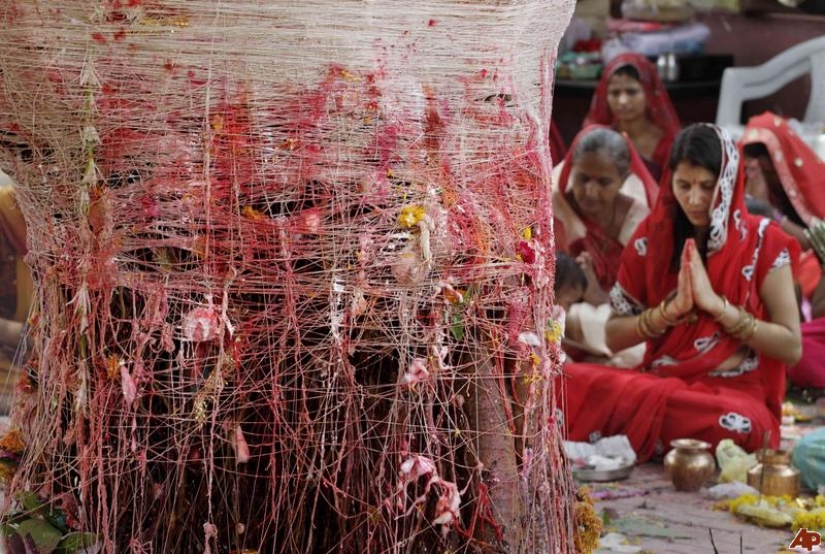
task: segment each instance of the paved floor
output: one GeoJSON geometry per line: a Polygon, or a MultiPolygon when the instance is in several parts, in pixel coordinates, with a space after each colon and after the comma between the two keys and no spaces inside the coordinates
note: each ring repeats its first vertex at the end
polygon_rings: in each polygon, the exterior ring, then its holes
{"type": "Polygon", "coordinates": [[[705,498],[699,493],[688,493],[676,492],[664,475],[661,463],[648,463],[635,468],[634,472],[627,480],[617,483],[600,485],[590,484],[594,497],[607,496],[596,502],[597,513],[604,514],[607,510],[608,520],[605,531],[615,531],[627,536],[630,544],[641,547],[646,553],[665,554],[697,554],[714,552],[710,537],[710,531],[719,554],[738,554],[740,550],[740,536],[742,541],[742,552],[758,554],[775,553],[784,549],[793,538],[790,530],[768,529],[742,522],[728,512],[713,511],[713,500],[705,498]],[[611,498],[624,495],[632,495],[625,498],[611,498]]]}

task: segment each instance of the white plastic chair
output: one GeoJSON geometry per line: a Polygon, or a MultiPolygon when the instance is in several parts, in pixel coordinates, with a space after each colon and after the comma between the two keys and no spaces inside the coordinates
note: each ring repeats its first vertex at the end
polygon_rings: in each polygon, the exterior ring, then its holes
{"type": "Polygon", "coordinates": [[[803,118],[803,122],[818,122],[825,121],[825,35],[799,44],[781,53],[759,66],[727,68],[723,74],[716,118],[717,125],[735,128],[741,125],[740,120],[743,101],[765,97],[775,92],[793,80],[807,73],[811,73],[811,87],[809,101],[803,118]]]}

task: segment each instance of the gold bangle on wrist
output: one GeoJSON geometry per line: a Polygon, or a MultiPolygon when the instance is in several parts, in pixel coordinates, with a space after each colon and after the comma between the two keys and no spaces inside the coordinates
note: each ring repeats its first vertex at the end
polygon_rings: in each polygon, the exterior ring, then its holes
{"type": "Polygon", "coordinates": [[[745,333],[740,334],[738,338],[743,342],[747,342],[753,337],[757,330],[758,326],[758,320],[750,313],[751,324],[751,328],[745,333]]]}
{"type": "Polygon", "coordinates": [[[748,312],[742,307],[736,307],[739,313],[739,317],[736,323],[731,328],[724,328],[725,332],[744,342],[750,339],[755,333],[758,326],[758,321],[754,315],[748,312]]]}
{"type": "Polygon", "coordinates": [[[732,326],[728,327],[723,327],[724,331],[729,334],[735,335],[737,331],[742,329],[745,321],[744,318],[744,311],[740,307],[736,307],[738,314],[738,318],[732,326]]]}
{"type": "Polygon", "coordinates": [[[679,318],[674,320],[667,317],[666,312],[666,307],[667,299],[663,299],[661,303],[659,304],[658,311],[661,318],[667,326],[672,327],[678,325],[680,322],[679,318]]]}
{"type": "Polygon", "coordinates": [[[643,327],[643,321],[642,319],[643,313],[637,316],[636,325],[637,331],[641,337],[646,339],[649,338],[644,328],[643,327]]]}
{"type": "Polygon", "coordinates": [[[715,317],[714,317],[713,321],[717,323],[721,322],[726,312],[729,305],[729,301],[726,297],[725,295],[721,295],[721,299],[723,300],[723,307],[720,313],[715,317]]]}
{"type": "Polygon", "coordinates": [[[649,339],[657,338],[661,336],[665,333],[666,329],[658,330],[654,326],[652,319],[655,308],[650,308],[643,311],[639,318],[638,324],[642,335],[649,339]]]}

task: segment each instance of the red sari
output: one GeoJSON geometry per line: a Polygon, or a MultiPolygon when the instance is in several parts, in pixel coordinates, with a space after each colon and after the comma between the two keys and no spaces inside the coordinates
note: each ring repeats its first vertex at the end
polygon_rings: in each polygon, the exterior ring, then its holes
{"type": "MultiPolygon", "coordinates": [[[[762,142],[766,147],[787,199],[806,227],[810,227],[825,218],[825,164],[789,126],[787,120],[770,112],[766,112],[750,119],[740,142],[740,146],[762,142]]],[[[796,385],[820,388],[825,386],[825,318],[813,321],[802,323],[803,357],[797,365],[788,369],[788,376],[796,385]]],[[[804,296],[810,297],[822,277],[819,262],[811,251],[807,260],[801,266],[799,278],[804,296]]]]}
{"type": "MultiPolygon", "coordinates": [[[[566,419],[571,440],[580,441],[618,434],[627,434],[641,461],[663,452],[672,439],[692,437],[715,444],[728,437],[750,451],[763,446],[763,434],[770,431],[770,445],[778,445],[781,408],[785,387],[785,365],[751,350],[738,367],[720,373],[717,368],[743,346],[719,327],[708,314],[699,313],[698,322],[671,327],[662,337],[647,342],[647,351],[642,365],[633,370],[620,370],[589,364],[567,364],[567,404],[566,419]]],[[[748,214],[744,202],[744,175],[739,166],[739,153],[726,132],[718,129],[725,149],[725,157],[711,218],[706,269],[717,293],[724,294],[733,305],[742,305],[760,320],[768,317],[758,292],[764,279],[772,269],[792,262],[798,254],[798,245],[769,220],[748,214]]],[[[677,204],[670,185],[662,187],[655,210],[640,226],[624,253],[616,285],[610,295],[613,308],[619,315],[634,315],[657,305],[676,289],[678,272],[669,269],[673,246],[673,216],[677,204]]]]}
{"type": "MultiPolygon", "coordinates": [[[[764,144],[767,149],[788,201],[804,226],[810,227],[820,220],[825,218],[825,164],[797,134],[789,126],[787,120],[770,112],[766,112],[750,119],[740,142],[740,146],[758,143],[764,144]]],[[[804,297],[810,297],[822,275],[819,264],[811,252],[801,265],[799,279],[804,297]]],[[[771,197],[771,204],[782,209],[777,199],[771,197]]]]}
{"type": "MultiPolygon", "coordinates": [[[[608,235],[599,224],[578,213],[567,200],[566,196],[572,185],[573,155],[581,138],[597,126],[590,126],[579,132],[566,155],[553,198],[554,218],[558,248],[574,257],[585,251],[590,254],[595,272],[603,289],[610,290],[615,282],[619,267],[622,253],[625,247],[625,243],[608,235]]],[[[643,189],[644,206],[648,211],[653,206],[658,191],[658,187],[632,143],[626,136],[622,135],[626,141],[630,154],[630,175],[620,191],[627,193],[626,188],[634,185],[643,189]]],[[[626,233],[628,239],[634,230],[640,219],[628,220],[634,214],[628,214],[624,227],[631,227],[626,233]]]]}
{"type": "Polygon", "coordinates": [[[590,110],[584,121],[583,127],[594,123],[616,127],[615,118],[608,104],[608,85],[610,78],[620,67],[631,66],[638,72],[646,100],[646,114],[648,119],[663,132],[663,136],[654,150],[649,161],[653,163],[651,169],[654,177],[658,178],[668,163],[668,157],[673,142],[681,127],[678,116],[666,90],[660,79],[655,66],[644,56],[634,53],[625,53],[616,57],[605,67],[592,99],[590,110]]]}

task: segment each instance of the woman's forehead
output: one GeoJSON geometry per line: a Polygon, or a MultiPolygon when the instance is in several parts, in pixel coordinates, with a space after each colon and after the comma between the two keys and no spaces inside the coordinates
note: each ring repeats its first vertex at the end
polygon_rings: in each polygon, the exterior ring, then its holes
{"type": "Polygon", "coordinates": [[[578,172],[591,173],[614,173],[618,174],[618,170],[616,166],[616,161],[606,149],[602,148],[597,150],[583,153],[574,160],[573,169],[578,172]]]}
{"type": "Polygon", "coordinates": [[[676,167],[674,171],[674,179],[679,179],[694,182],[716,181],[716,175],[708,169],[699,165],[693,163],[689,161],[681,161],[676,167]]]}
{"type": "Polygon", "coordinates": [[[641,88],[641,82],[626,74],[620,73],[615,73],[608,79],[608,88],[641,88]]]}

